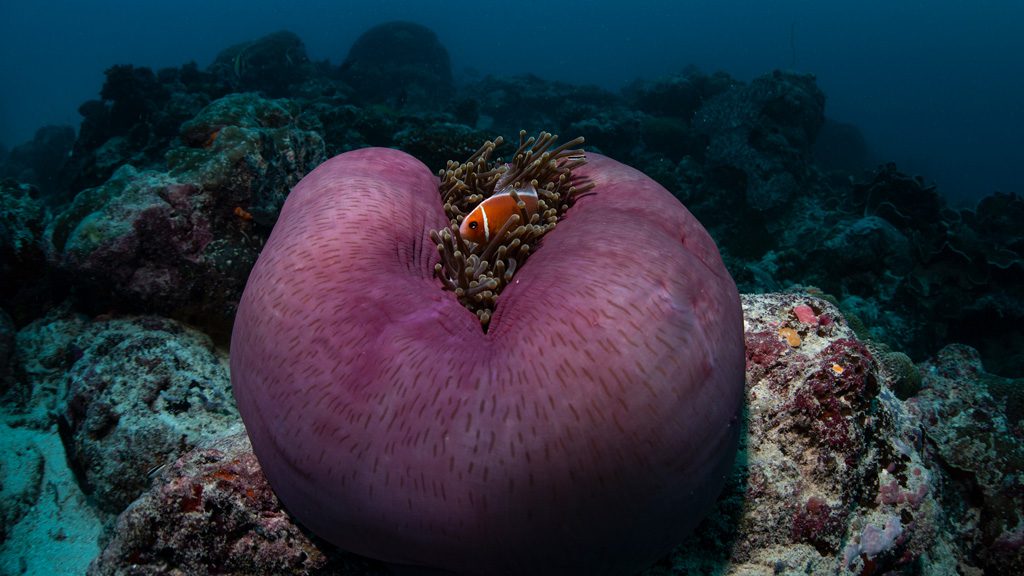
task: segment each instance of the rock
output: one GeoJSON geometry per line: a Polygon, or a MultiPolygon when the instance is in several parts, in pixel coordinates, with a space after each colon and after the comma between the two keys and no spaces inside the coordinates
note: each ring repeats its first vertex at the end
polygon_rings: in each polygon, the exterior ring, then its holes
{"type": "Polygon", "coordinates": [[[926,447],[942,473],[944,489],[942,501],[951,531],[959,545],[964,564],[987,574],[1024,574],[1024,447],[1020,440],[1024,432],[1024,415],[1021,408],[1024,397],[1024,381],[1004,379],[985,372],[976,350],[963,345],[953,344],[945,347],[932,359],[920,365],[923,376],[922,391],[908,402],[911,413],[922,421],[927,439],[926,447]]]}
{"type": "Polygon", "coordinates": [[[940,515],[935,470],[919,450],[922,435],[902,404],[879,380],[879,370],[865,344],[858,341],[838,310],[828,302],[800,293],[743,296],[746,326],[748,433],[731,482],[719,504],[720,513],[696,531],[701,535],[684,544],[673,559],[676,568],[724,564],[727,574],[811,572],[817,574],[844,574],[905,569],[932,547],[940,515]]]}
{"type": "Polygon", "coordinates": [[[45,126],[37,130],[32,140],[13,148],[5,160],[0,163],[0,176],[12,178],[24,182],[30,183],[38,188],[43,196],[56,196],[58,200],[66,200],[66,184],[61,177],[62,169],[73,147],[76,137],[74,128],[70,126],[45,126]]]}
{"type": "Polygon", "coordinates": [[[17,323],[24,323],[44,313],[60,292],[67,288],[52,285],[46,259],[47,247],[44,232],[50,217],[45,205],[35,187],[8,179],[0,181],[0,302],[17,323]]]}
{"type": "Polygon", "coordinates": [[[190,452],[166,468],[149,491],[130,506],[119,518],[110,541],[88,570],[90,576],[120,575],[127,570],[136,575],[166,574],[170,571],[199,576],[214,574],[230,576],[253,576],[279,574],[304,574],[312,576],[354,575],[385,575],[388,571],[374,563],[333,551],[329,545],[313,540],[289,518],[263,476],[245,433],[239,427],[235,432],[190,452]]]}
{"type": "Polygon", "coordinates": [[[261,92],[269,98],[278,98],[288,96],[292,88],[309,78],[313,72],[313,67],[307,55],[304,43],[297,35],[289,31],[280,31],[255,40],[234,45],[220,52],[206,71],[223,81],[234,92],[261,92]]]}
{"type": "Polygon", "coordinates": [[[238,418],[231,393],[225,354],[215,349],[207,337],[174,321],[152,316],[96,321],[75,341],[79,356],[67,371],[67,401],[58,420],[70,462],[79,473],[84,487],[103,511],[119,513],[149,485],[149,472],[177,457],[205,439],[218,436],[238,418]]]}
{"type": "Polygon", "coordinates": [[[15,373],[16,377],[0,406],[0,410],[12,426],[20,426],[47,431],[53,424],[53,414],[63,409],[67,391],[66,374],[80,353],[74,341],[88,327],[88,321],[82,316],[75,313],[65,304],[51,311],[45,316],[20,329],[16,334],[15,373]]]}
{"type": "Polygon", "coordinates": [[[396,21],[378,25],[364,32],[354,43],[340,69],[340,77],[353,88],[355,101],[363,105],[386,105],[397,110],[434,111],[447,104],[455,93],[448,52],[429,28],[416,23],[396,21]]]}
{"type": "Polygon", "coordinates": [[[56,216],[47,231],[54,250],[52,258],[57,267],[76,278],[76,283],[89,297],[84,303],[98,313],[115,306],[121,309],[150,310],[187,317],[197,308],[224,308],[216,296],[231,295],[230,280],[211,263],[206,251],[215,239],[206,197],[196,184],[177,180],[162,172],[136,170],[127,164],[102,186],[83,191],[68,208],[56,216]],[[202,302],[210,296],[214,302],[202,302]],[[217,284],[221,292],[212,291],[217,284]]]}
{"type": "Polygon", "coordinates": [[[294,125],[297,113],[288,101],[268,101],[250,93],[219,99],[182,127],[181,139],[185,144],[168,153],[169,172],[123,167],[101,186],[80,192],[71,205],[57,215],[47,231],[54,252],[52,258],[61,270],[76,277],[82,304],[97,314],[111,308],[157,313],[196,323],[215,335],[225,335],[250,268],[292,185],[324,159],[323,140],[315,133],[294,125]]]}

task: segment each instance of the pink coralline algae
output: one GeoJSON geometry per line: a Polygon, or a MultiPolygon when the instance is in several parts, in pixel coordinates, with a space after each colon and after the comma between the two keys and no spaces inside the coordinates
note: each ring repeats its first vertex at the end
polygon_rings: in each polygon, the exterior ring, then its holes
{"type": "Polygon", "coordinates": [[[878,385],[870,365],[870,355],[864,345],[854,339],[844,338],[832,342],[821,351],[817,359],[817,365],[807,377],[803,387],[790,398],[789,403],[796,424],[807,427],[820,442],[824,442],[831,448],[830,454],[841,455],[850,463],[864,450],[863,434],[866,422],[861,419],[848,416],[855,414],[866,414],[868,406],[877,392],[878,385]]]}
{"type": "Polygon", "coordinates": [[[811,307],[805,304],[794,306],[793,312],[796,317],[801,323],[808,324],[818,324],[818,318],[811,307]]]}

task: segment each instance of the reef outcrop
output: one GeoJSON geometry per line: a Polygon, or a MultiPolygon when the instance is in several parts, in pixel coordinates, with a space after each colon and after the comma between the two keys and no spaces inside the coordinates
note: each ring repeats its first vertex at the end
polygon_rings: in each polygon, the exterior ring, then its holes
{"type": "MultiPolygon", "coordinates": [[[[1013,485],[992,480],[1012,477],[1019,448],[1001,449],[1020,426],[1020,404],[1014,383],[985,374],[969,347],[952,347],[921,367],[927,378],[924,390],[904,402],[892,392],[893,376],[856,336],[840,311],[829,302],[805,293],[743,295],[746,349],[746,405],[739,451],[714,511],[691,536],[642,574],[649,576],[715,571],[728,574],[811,571],[816,574],[913,573],[926,563],[931,569],[956,571],[957,566],[1010,574],[1022,561],[1013,526],[1019,505],[1013,485]]],[[[204,574],[214,566],[243,566],[253,574],[272,574],[284,564],[316,574],[385,574],[384,565],[337,553],[324,543],[306,538],[280,509],[244,438],[237,437],[201,448],[164,470],[152,489],[123,514],[106,550],[93,566],[93,574],[110,574],[129,561],[142,570],[169,565],[204,574]],[[233,540],[222,541],[225,521],[233,527],[233,540]],[[268,522],[281,537],[268,539],[268,522]],[[282,542],[291,544],[285,552],[275,553],[282,542]]]]}

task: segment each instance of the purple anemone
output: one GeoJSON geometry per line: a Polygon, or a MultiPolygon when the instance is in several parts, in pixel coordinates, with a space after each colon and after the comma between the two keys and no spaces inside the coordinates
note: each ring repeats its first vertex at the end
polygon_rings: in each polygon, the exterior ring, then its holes
{"type": "Polygon", "coordinates": [[[595,184],[543,239],[501,294],[487,329],[434,275],[439,253],[428,232],[449,226],[439,197],[437,176],[412,156],[391,149],[363,149],[332,158],[307,175],[293,190],[249,279],[235,322],[230,356],[234,392],[256,454],[270,482],[287,509],[316,534],[346,550],[389,562],[471,574],[629,574],[657,560],[685,537],[711,508],[735,457],[744,374],[742,313],[736,288],[707,232],[673,196],[639,171],[596,154],[573,173],[595,184]]]}

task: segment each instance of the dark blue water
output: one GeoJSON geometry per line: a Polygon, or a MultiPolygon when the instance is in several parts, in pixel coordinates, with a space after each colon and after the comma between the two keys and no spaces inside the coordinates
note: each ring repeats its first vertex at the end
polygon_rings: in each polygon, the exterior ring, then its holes
{"type": "Polygon", "coordinates": [[[653,79],[693,64],[708,72],[723,70],[743,81],[777,68],[814,73],[828,98],[826,112],[831,118],[860,126],[876,159],[897,161],[905,171],[925,175],[955,204],[968,203],[996,190],[1021,192],[1017,169],[1024,161],[1024,4],[1008,1],[859,2],[854,8],[836,3],[788,0],[775,2],[737,1],[521,2],[313,1],[287,3],[248,1],[145,3],[123,0],[83,2],[7,2],[0,6],[0,76],[6,89],[0,91],[0,142],[9,148],[28,139],[41,124],[78,124],[77,105],[99,93],[105,68],[119,62],[158,68],[194,60],[203,68],[224,47],[285,28],[301,36],[312,59],[341,63],[354,39],[373,24],[398,18],[430,26],[450,52],[455,74],[532,72],[544,78],[616,88],[638,77],[653,79]]]}

